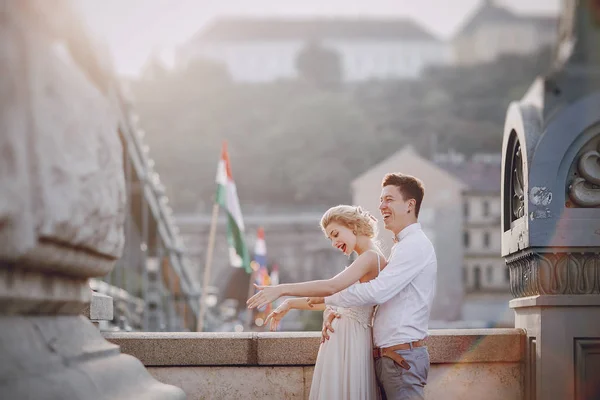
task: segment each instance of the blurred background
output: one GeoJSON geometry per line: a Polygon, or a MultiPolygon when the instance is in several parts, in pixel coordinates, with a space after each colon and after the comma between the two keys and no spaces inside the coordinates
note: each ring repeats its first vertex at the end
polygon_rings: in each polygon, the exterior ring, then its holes
{"type": "MultiPolygon", "coordinates": [[[[548,71],[557,38],[559,0],[359,0],[251,1],[133,0],[75,1],[91,32],[107,51],[127,93],[127,109],[136,115],[130,133],[124,134],[130,211],[126,226],[126,250],[117,267],[102,280],[92,280],[92,289],[114,297],[115,320],[100,324],[103,330],[190,331],[259,331],[271,307],[248,314],[244,303],[252,292],[251,283],[292,282],[332,277],[352,261],[332,249],[319,227],[320,216],[330,207],[341,203],[361,205],[377,216],[381,177],[394,170],[419,176],[427,187],[420,220],[437,251],[439,273],[437,294],[429,328],[514,327],[513,313],[509,308],[509,273],[500,254],[500,204],[501,146],[505,113],[510,101],[521,98],[535,77],[548,71]],[[212,215],[218,187],[214,180],[225,140],[243,218],[242,238],[254,263],[244,269],[230,265],[226,211],[222,206],[216,221],[212,215]],[[207,251],[211,273],[206,282],[207,251]]],[[[321,312],[293,312],[285,316],[280,330],[321,330],[321,312]]],[[[380,229],[380,240],[387,255],[391,246],[391,235],[380,229]]]]}

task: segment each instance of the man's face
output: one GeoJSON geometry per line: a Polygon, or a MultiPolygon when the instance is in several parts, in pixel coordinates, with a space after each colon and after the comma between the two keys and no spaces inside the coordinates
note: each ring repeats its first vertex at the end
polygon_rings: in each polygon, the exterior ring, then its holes
{"type": "Polygon", "coordinates": [[[398,187],[393,185],[389,185],[382,188],[379,207],[384,223],[385,228],[397,234],[407,225],[408,217],[408,212],[411,208],[411,200],[405,201],[398,187]]]}

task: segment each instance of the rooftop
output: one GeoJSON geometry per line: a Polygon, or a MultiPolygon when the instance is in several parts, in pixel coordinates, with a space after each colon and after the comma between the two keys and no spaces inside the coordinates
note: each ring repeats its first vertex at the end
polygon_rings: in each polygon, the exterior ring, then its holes
{"type": "Polygon", "coordinates": [[[411,40],[438,41],[438,39],[424,28],[411,19],[405,18],[376,19],[360,18],[312,18],[308,19],[284,18],[232,18],[219,18],[197,34],[191,41],[244,41],[267,40],[312,40],[335,39],[398,39],[411,40]]]}
{"type": "Polygon", "coordinates": [[[496,24],[503,24],[507,25],[515,23],[527,23],[536,25],[542,27],[547,27],[551,28],[556,26],[558,20],[556,16],[552,15],[527,15],[514,13],[513,11],[497,4],[492,0],[483,0],[480,5],[466,21],[463,26],[458,32],[456,36],[460,36],[470,34],[477,30],[481,25],[493,23],[496,24]]]}

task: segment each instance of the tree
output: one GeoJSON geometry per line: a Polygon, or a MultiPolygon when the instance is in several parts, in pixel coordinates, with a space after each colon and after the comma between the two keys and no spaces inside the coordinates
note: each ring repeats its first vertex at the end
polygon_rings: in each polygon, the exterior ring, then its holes
{"type": "MultiPolygon", "coordinates": [[[[307,79],[260,84],[235,84],[230,81],[223,66],[203,61],[184,69],[175,69],[161,79],[141,79],[131,84],[137,107],[150,149],[173,206],[177,211],[209,210],[214,192],[214,179],[220,143],[224,138],[229,141],[234,174],[245,212],[252,212],[252,208],[325,208],[334,204],[350,201],[350,181],[410,142],[423,155],[430,155],[436,138],[438,152],[449,147],[466,154],[500,151],[505,113],[509,102],[522,96],[536,74],[544,71],[547,53],[541,52],[537,57],[507,56],[491,63],[467,67],[433,68],[426,72],[423,79],[410,81],[382,81],[340,86],[338,90],[324,90],[307,79]]],[[[305,74],[310,71],[318,76],[310,54],[304,57],[305,74]]],[[[328,80],[317,76],[319,83],[328,80]]]]}
{"type": "Polygon", "coordinates": [[[324,47],[315,41],[311,41],[299,52],[296,62],[296,67],[301,77],[307,81],[312,83],[321,88],[335,88],[339,87],[342,73],[340,59],[336,51],[324,47]]]}

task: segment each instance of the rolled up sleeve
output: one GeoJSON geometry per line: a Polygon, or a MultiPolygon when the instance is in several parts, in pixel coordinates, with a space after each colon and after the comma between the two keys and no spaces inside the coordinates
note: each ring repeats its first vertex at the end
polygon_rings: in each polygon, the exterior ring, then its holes
{"type": "Polygon", "coordinates": [[[376,278],[368,282],[354,285],[331,296],[325,298],[325,304],[331,306],[348,307],[374,305],[385,303],[405,288],[426,266],[427,260],[420,256],[421,252],[419,248],[411,248],[409,241],[400,243],[395,246],[387,266],[376,278]]]}

